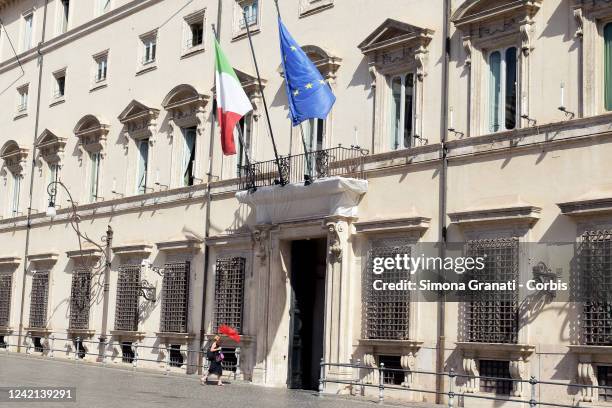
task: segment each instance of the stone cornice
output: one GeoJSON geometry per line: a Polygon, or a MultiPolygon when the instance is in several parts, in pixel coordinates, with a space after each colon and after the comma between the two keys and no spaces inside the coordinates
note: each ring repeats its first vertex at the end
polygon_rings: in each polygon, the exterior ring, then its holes
{"type": "Polygon", "coordinates": [[[152,251],[153,245],[146,243],[136,243],[134,244],[130,244],[114,246],[112,248],[113,254],[117,255],[126,256],[141,256],[144,258],[148,257],[152,251]]]}
{"type": "Polygon", "coordinates": [[[558,203],[557,205],[560,209],[562,214],[567,216],[574,217],[589,216],[608,215],[612,214],[612,197],[608,197],[604,198],[598,198],[581,200],[562,203],[558,203]]]}
{"type": "Polygon", "coordinates": [[[361,221],[354,224],[357,233],[367,233],[394,232],[417,232],[421,234],[429,228],[431,218],[419,216],[412,216],[414,217],[409,217],[393,219],[386,219],[365,221],[361,221]]]}
{"type": "Polygon", "coordinates": [[[101,257],[101,251],[97,248],[84,248],[81,250],[77,249],[77,250],[66,251],[67,258],[76,259],[89,258],[93,258],[97,259],[101,257]]]}
{"type": "Polygon", "coordinates": [[[448,213],[451,222],[460,226],[465,226],[483,224],[510,224],[514,225],[519,224],[531,226],[540,219],[541,208],[530,205],[524,205],[522,206],[509,206],[505,207],[460,211],[448,213]]]}
{"type": "Polygon", "coordinates": [[[359,339],[357,346],[366,346],[384,348],[388,348],[393,347],[405,349],[417,350],[421,348],[424,342],[416,340],[393,340],[371,339],[359,339]]]}
{"type": "Polygon", "coordinates": [[[527,358],[535,352],[535,346],[527,344],[488,343],[468,342],[456,342],[456,347],[464,351],[464,353],[471,354],[475,356],[499,356],[512,359],[521,358],[527,358]]]}
{"type": "Polygon", "coordinates": [[[7,256],[3,257],[0,257],[0,267],[14,267],[16,268],[21,262],[21,258],[16,256],[7,256]]]}
{"type": "Polygon", "coordinates": [[[159,251],[172,252],[188,252],[195,253],[201,251],[202,245],[202,241],[196,239],[188,238],[183,239],[175,240],[160,242],[159,241],[156,245],[159,251]]]}
{"type": "Polygon", "coordinates": [[[251,233],[237,233],[235,234],[222,235],[214,236],[210,237],[205,240],[207,246],[212,246],[210,247],[219,246],[250,246],[252,243],[252,237],[251,233]]]}
{"type": "Polygon", "coordinates": [[[484,22],[496,19],[507,15],[516,14],[526,14],[531,16],[537,12],[541,6],[542,0],[516,0],[500,2],[499,5],[488,9],[475,12],[470,11],[483,1],[481,0],[468,0],[463,3],[452,16],[451,19],[458,29],[462,29],[465,25],[484,22]]]}
{"type": "Polygon", "coordinates": [[[29,262],[37,264],[51,264],[56,263],[59,257],[59,254],[55,252],[49,252],[47,253],[43,253],[30,255],[29,254],[27,258],[29,262]]]}
{"type": "Polygon", "coordinates": [[[612,346],[605,346],[583,345],[569,345],[568,348],[571,353],[580,354],[596,355],[601,354],[609,355],[612,351],[612,346]]]}

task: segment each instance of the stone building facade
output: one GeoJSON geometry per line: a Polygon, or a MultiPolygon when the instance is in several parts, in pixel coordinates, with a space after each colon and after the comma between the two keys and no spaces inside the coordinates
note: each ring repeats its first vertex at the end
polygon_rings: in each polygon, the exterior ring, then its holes
{"type": "MultiPolygon", "coordinates": [[[[290,126],[279,52],[274,1],[263,0],[0,0],[0,345],[6,350],[145,367],[195,374],[201,361],[197,352],[224,322],[240,329],[241,345],[228,343],[228,365],[240,378],[264,385],[317,388],[320,358],[329,363],[359,362],[408,370],[405,374],[385,376],[384,381],[405,388],[398,397],[431,402],[434,395],[410,389],[445,389],[433,377],[409,371],[457,371],[468,376],[460,385],[466,394],[529,397],[526,385],[478,380],[478,375],[582,383],[585,388],[539,388],[541,398],[562,403],[605,404],[611,396],[590,386],[612,382],[612,320],[609,306],[550,302],[521,314],[513,300],[467,317],[461,303],[419,302],[406,295],[383,296],[369,291],[370,258],[408,252],[419,242],[467,242],[466,251],[494,250],[506,266],[494,272],[522,279],[533,272],[529,257],[517,250],[521,243],[573,242],[589,246],[583,262],[612,275],[612,90],[612,3],[606,0],[427,1],[409,0],[295,0],[278,2],[285,24],[330,84],[338,100],[326,121],[309,121],[301,131],[290,126]],[[222,157],[218,130],[213,121],[214,80],[213,25],[255,109],[240,123],[246,142],[237,156],[222,157]],[[274,159],[264,107],[265,96],[279,153],[300,166],[287,186],[261,185],[254,193],[245,188],[246,153],[255,164],[274,159]],[[307,186],[298,179],[321,163],[323,156],[333,173],[307,186]],[[263,82],[259,88],[246,34],[249,24],[263,82]],[[53,218],[44,214],[51,198],[58,213],[53,218]],[[53,181],[60,181],[69,188],[47,189],[53,181]],[[103,240],[112,230],[109,257],[103,240]],[[324,153],[300,158],[305,149],[324,153]],[[90,240],[77,238],[75,226],[90,240]]],[[[353,370],[330,366],[325,377],[346,380],[355,377],[353,370]]],[[[363,369],[357,374],[364,383],[378,383],[376,371],[363,369]]],[[[345,385],[327,383],[326,392],[347,391],[345,385]]],[[[494,402],[476,399],[472,404],[492,406],[494,402]]]]}

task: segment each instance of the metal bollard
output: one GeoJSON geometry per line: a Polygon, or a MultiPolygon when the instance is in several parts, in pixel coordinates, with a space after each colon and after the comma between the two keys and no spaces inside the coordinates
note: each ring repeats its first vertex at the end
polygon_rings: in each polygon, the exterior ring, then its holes
{"type": "Polygon", "coordinates": [[[134,356],[132,361],[133,371],[135,371],[137,367],[138,355],[138,343],[136,342],[135,341],[132,345],[134,352],[134,356]]]}
{"type": "Polygon", "coordinates": [[[166,362],[166,366],[165,373],[163,373],[167,376],[170,371],[170,345],[166,345],[166,354],[165,358],[166,362]]]}
{"type": "Polygon", "coordinates": [[[76,341],[74,344],[74,355],[75,365],[78,361],[78,353],[80,349],[80,341],[81,341],[80,337],[76,337],[76,341]]]}
{"type": "Polygon", "coordinates": [[[356,373],[355,380],[355,390],[356,394],[357,392],[361,393],[362,388],[361,383],[360,371],[361,361],[360,359],[357,359],[357,361],[355,369],[356,373]]]}
{"type": "Polygon", "coordinates": [[[324,386],[325,378],[324,379],[325,373],[325,367],[324,358],[321,358],[320,363],[320,373],[319,384],[318,395],[321,396],[324,390],[324,386]]]}
{"type": "Polygon", "coordinates": [[[538,406],[536,399],[536,386],[538,382],[537,381],[535,377],[536,376],[531,376],[529,382],[531,385],[531,398],[529,402],[529,404],[530,408],[534,408],[538,406]]]}
{"type": "Polygon", "coordinates": [[[455,379],[456,375],[454,371],[455,370],[451,368],[449,374],[449,382],[448,403],[448,408],[453,408],[454,406],[454,399],[455,395],[454,391],[455,379]]]}
{"type": "Polygon", "coordinates": [[[30,342],[28,340],[29,336],[27,334],[24,338],[24,340],[26,347],[26,356],[29,356],[30,354],[30,342]]]}
{"type": "Polygon", "coordinates": [[[384,363],[380,362],[379,373],[379,394],[378,403],[381,404],[384,402],[384,363]]]}
{"type": "Polygon", "coordinates": [[[55,336],[53,333],[50,337],[50,349],[49,356],[50,358],[54,358],[54,352],[55,336]]]}

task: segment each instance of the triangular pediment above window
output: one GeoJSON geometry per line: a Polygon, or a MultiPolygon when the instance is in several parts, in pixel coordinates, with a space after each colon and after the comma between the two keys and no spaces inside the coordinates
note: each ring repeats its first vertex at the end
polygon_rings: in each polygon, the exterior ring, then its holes
{"type": "MultiPolygon", "coordinates": [[[[259,83],[256,76],[250,73],[245,72],[234,68],[234,70],[246,94],[251,98],[256,95],[260,95],[259,83]]],[[[261,83],[262,88],[266,88],[265,87],[268,81],[262,78],[261,83]]]]}
{"type": "Polygon", "coordinates": [[[136,100],[132,100],[128,105],[121,113],[117,119],[123,124],[129,123],[137,120],[142,118],[146,118],[148,119],[157,117],[159,110],[154,108],[151,108],[144,104],[136,100]]]}
{"type": "Polygon", "coordinates": [[[358,47],[365,55],[378,50],[391,48],[402,45],[419,44],[426,44],[430,42],[434,32],[433,30],[420,27],[389,18],[373,31],[358,47]]]}
{"type": "Polygon", "coordinates": [[[50,162],[56,162],[60,161],[62,153],[64,152],[64,148],[66,144],[66,138],[59,137],[51,131],[49,129],[45,129],[40,135],[36,141],[36,147],[41,155],[45,161],[50,162]]]}

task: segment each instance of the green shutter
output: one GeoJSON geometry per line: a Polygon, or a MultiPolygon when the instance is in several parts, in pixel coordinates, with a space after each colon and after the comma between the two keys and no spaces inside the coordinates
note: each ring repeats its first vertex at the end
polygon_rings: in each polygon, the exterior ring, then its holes
{"type": "Polygon", "coordinates": [[[605,26],[604,30],[605,50],[605,81],[604,85],[605,89],[605,104],[606,110],[612,110],[612,23],[610,23],[605,26]]]}

